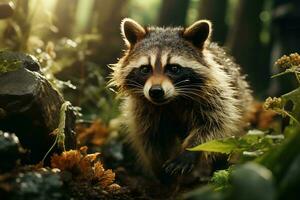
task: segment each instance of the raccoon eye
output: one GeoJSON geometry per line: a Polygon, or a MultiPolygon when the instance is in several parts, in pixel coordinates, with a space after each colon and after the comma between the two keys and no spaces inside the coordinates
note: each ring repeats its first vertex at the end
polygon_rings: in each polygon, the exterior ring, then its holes
{"type": "Polygon", "coordinates": [[[140,68],[140,72],[145,75],[149,74],[150,73],[152,69],[150,65],[142,65],[140,68]]]}
{"type": "Polygon", "coordinates": [[[181,66],[176,64],[170,64],[172,65],[167,65],[166,70],[171,73],[173,74],[177,74],[180,73],[181,69],[181,66]]]}

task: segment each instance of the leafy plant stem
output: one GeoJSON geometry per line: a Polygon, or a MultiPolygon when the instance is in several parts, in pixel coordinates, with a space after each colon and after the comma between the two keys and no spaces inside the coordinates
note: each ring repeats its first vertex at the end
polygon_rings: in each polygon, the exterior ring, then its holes
{"type": "Polygon", "coordinates": [[[64,151],[66,151],[65,146],[65,142],[64,144],[65,138],[65,134],[64,130],[65,128],[66,114],[65,114],[67,110],[68,106],[72,105],[71,104],[69,101],[65,101],[62,105],[60,111],[60,115],[58,128],[55,129],[51,134],[57,135],[54,142],[45,155],[42,160],[42,162],[43,164],[46,158],[53,149],[55,147],[56,143],[60,149],[61,148],[64,151]]]}

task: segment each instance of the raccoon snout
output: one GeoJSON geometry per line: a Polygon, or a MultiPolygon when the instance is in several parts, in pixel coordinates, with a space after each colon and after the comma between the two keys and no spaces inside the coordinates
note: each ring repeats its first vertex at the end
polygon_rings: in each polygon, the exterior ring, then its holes
{"type": "Polygon", "coordinates": [[[149,96],[154,100],[162,100],[164,97],[165,93],[163,89],[160,85],[154,85],[150,88],[149,92],[149,96]]]}
{"type": "Polygon", "coordinates": [[[154,104],[159,105],[161,105],[167,103],[176,95],[174,86],[172,84],[170,81],[163,81],[160,83],[154,83],[154,85],[151,81],[147,81],[144,87],[143,91],[144,95],[148,100],[154,104]]]}

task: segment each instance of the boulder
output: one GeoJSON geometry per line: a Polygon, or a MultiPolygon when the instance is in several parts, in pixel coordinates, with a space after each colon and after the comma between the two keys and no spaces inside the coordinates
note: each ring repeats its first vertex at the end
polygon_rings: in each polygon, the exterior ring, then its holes
{"type": "MultiPolygon", "coordinates": [[[[25,160],[26,163],[35,163],[42,160],[43,157],[50,148],[56,137],[50,134],[59,126],[61,105],[65,102],[62,96],[51,84],[42,73],[39,64],[35,58],[29,55],[13,52],[6,52],[4,51],[0,53],[0,130],[7,132],[15,133],[18,137],[22,146],[29,151],[28,160],[25,160]]],[[[66,149],[74,149],[76,144],[74,128],[75,128],[75,114],[71,106],[68,106],[66,111],[65,128],[65,145],[66,149]]]]}

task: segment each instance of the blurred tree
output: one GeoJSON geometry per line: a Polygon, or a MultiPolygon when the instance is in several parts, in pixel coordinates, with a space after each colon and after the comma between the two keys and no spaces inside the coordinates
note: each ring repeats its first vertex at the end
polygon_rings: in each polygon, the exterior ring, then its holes
{"type": "Polygon", "coordinates": [[[158,20],[158,25],[161,26],[184,26],[186,21],[187,12],[189,7],[190,0],[163,0],[162,3],[158,20]]]}
{"type": "Polygon", "coordinates": [[[101,36],[101,41],[98,43],[93,43],[89,45],[95,50],[92,56],[90,57],[92,61],[98,64],[108,73],[108,69],[107,65],[113,63],[117,62],[117,58],[119,58],[121,54],[123,41],[120,35],[120,21],[124,18],[125,14],[124,13],[126,6],[128,2],[127,0],[112,0],[108,1],[104,0],[96,0],[94,7],[95,8],[94,13],[97,23],[96,27],[101,36]]]}
{"type": "Polygon", "coordinates": [[[75,24],[73,34],[75,36],[80,34],[89,33],[93,31],[94,24],[91,18],[92,16],[92,11],[94,10],[95,0],[78,0],[78,4],[77,5],[75,19],[76,17],[75,24]]]}
{"type": "Polygon", "coordinates": [[[227,8],[228,4],[228,0],[200,0],[199,4],[198,15],[198,19],[208,19],[212,21],[213,25],[213,41],[215,41],[221,44],[224,44],[227,35],[228,27],[226,23],[225,22],[227,8]]]}
{"type": "MultiPolygon", "coordinates": [[[[287,55],[296,52],[300,52],[300,6],[300,0],[274,0],[273,6],[271,31],[273,40],[272,57],[272,64],[280,57],[285,54],[287,55]]],[[[288,79],[283,77],[282,78],[272,79],[271,86],[269,92],[269,94],[273,96],[288,92],[296,85],[296,80],[293,78],[288,79]]],[[[274,72],[278,69],[274,69],[273,68],[274,72]]]]}
{"type": "Polygon", "coordinates": [[[130,0],[128,4],[128,12],[129,16],[138,22],[144,25],[152,24],[156,24],[157,20],[156,22],[159,13],[161,4],[161,0],[151,0],[147,1],[135,0],[130,0]]]}
{"type": "Polygon", "coordinates": [[[74,27],[75,21],[75,14],[78,2],[78,0],[58,0],[56,3],[54,15],[54,25],[57,27],[58,31],[55,35],[58,38],[65,37],[69,37],[72,35],[74,27]]]}
{"type": "Polygon", "coordinates": [[[260,39],[260,34],[262,30],[262,22],[260,19],[260,15],[264,7],[266,0],[240,0],[236,9],[233,25],[231,27],[228,33],[228,39],[227,37],[226,45],[230,50],[232,54],[248,75],[248,79],[256,95],[260,96],[265,93],[265,91],[268,86],[270,76],[269,67],[269,45],[263,45],[260,39]]]}
{"type": "Polygon", "coordinates": [[[15,11],[15,13],[12,18],[12,20],[7,20],[7,25],[3,33],[3,43],[5,43],[8,48],[15,51],[26,51],[28,47],[27,45],[31,30],[31,25],[32,13],[30,13],[29,4],[30,4],[30,0],[18,0],[14,3],[16,4],[15,11]]]}

